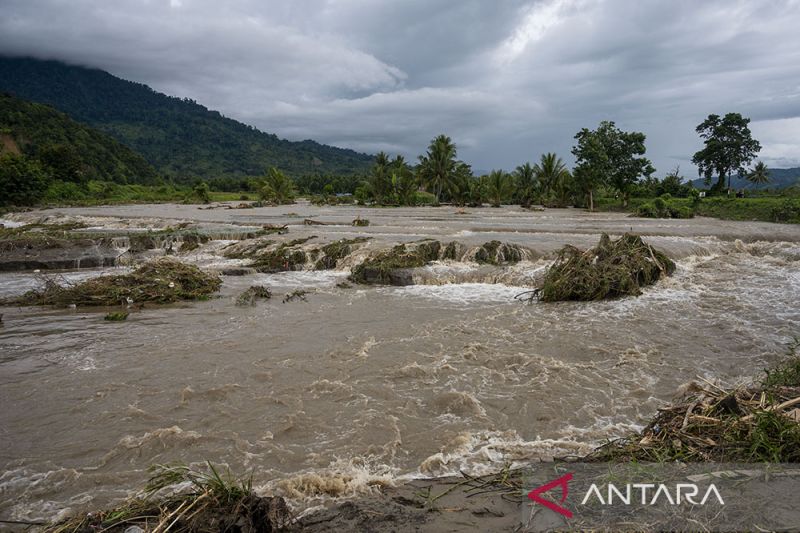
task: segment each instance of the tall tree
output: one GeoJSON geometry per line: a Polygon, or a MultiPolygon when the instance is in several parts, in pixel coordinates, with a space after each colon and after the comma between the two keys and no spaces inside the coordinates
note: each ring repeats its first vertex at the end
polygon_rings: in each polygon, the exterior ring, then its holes
{"type": "Polygon", "coordinates": [[[401,205],[414,205],[418,184],[414,174],[401,155],[397,155],[391,164],[391,179],[392,187],[397,198],[401,205]]]}
{"type": "Polygon", "coordinates": [[[391,163],[388,155],[384,152],[379,152],[376,156],[368,181],[369,190],[376,204],[382,204],[386,202],[391,194],[392,190],[391,163]]]}
{"type": "Polygon", "coordinates": [[[547,153],[542,155],[539,162],[533,168],[536,178],[540,184],[541,192],[543,199],[555,192],[554,190],[559,182],[564,180],[570,174],[562,160],[554,153],[547,153]]]}
{"type": "Polygon", "coordinates": [[[728,177],[728,189],[730,189],[730,177],[735,171],[743,175],[745,167],[754,159],[762,147],[757,140],[753,139],[748,126],[750,119],[742,117],[739,113],[728,113],[721,119],[719,115],[712,114],[695,129],[704,141],[704,148],[694,154],[692,162],[697,165],[699,174],[704,176],[706,183],[710,184],[714,172],[718,175],[718,182],[713,186],[713,190],[720,191],[725,187],[725,181],[728,177]]]}
{"type": "Polygon", "coordinates": [[[516,168],[513,174],[517,191],[516,192],[517,197],[522,207],[529,207],[533,202],[536,195],[540,190],[540,182],[537,178],[535,167],[528,162],[516,168]]]}
{"type": "Polygon", "coordinates": [[[761,161],[756,163],[756,164],[752,172],[748,173],[745,177],[754,184],[762,184],[770,182],[769,170],[765,164],[761,161]]]}
{"type": "Polygon", "coordinates": [[[625,132],[616,127],[614,121],[603,121],[594,132],[584,128],[575,137],[579,143],[572,151],[576,158],[575,177],[588,196],[590,210],[593,210],[593,194],[598,185],[607,184],[617,189],[622,196],[624,205],[627,205],[630,189],[636,182],[640,176],[650,176],[655,170],[650,161],[643,156],[646,150],[644,143],[646,136],[640,132],[625,132]]]}
{"type": "Polygon", "coordinates": [[[428,148],[426,155],[420,156],[418,169],[421,180],[425,186],[431,188],[438,204],[441,198],[442,191],[449,189],[456,176],[457,162],[456,157],[457,151],[455,145],[449,137],[442,134],[433,139],[428,148]]]}
{"type": "Polygon", "coordinates": [[[492,207],[500,207],[502,203],[512,194],[513,188],[513,183],[509,175],[501,170],[492,170],[486,182],[487,189],[486,191],[487,197],[492,207]]]}
{"type": "Polygon", "coordinates": [[[272,166],[260,181],[259,196],[261,200],[266,201],[273,202],[277,204],[289,204],[294,203],[295,193],[295,186],[291,179],[278,169],[272,166]]]}

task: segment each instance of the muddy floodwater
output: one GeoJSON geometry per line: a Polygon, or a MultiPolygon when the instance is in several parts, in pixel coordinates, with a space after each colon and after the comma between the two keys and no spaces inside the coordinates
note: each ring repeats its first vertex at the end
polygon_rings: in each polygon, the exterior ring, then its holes
{"type": "MultiPolygon", "coordinates": [[[[369,235],[364,252],[429,237],[476,246],[491,239],[523,245],[532,252],[515,266],[487,268],[468,261],[438,262],[415,273],[413,286],[343,286],[353,260],[331,270],[225,276],[219,298],[132,311],[126,322],[104,322],[106,310],[0,307],[0,519],[37,519],[113,503],[142,485],[152,464],[170,462],[226,464],[236,473],[251,473],[260,493],[286,495],[294,509],[305,509],[415,477],[500,470],[503,466],[587,452],[602,442],[639,428],[688,382],[701,378],[733,385],[778,360],[792,337],[800,334],[800,230],[798,226],[708,219],[654,220],[576,210],[468,209],[462,214],[455,207],[387,209],[319,207],[299,205],[241,210],[158,205],[62,209],[20,214],[14,220],[76,218],[96,227],[157,228],[189,221],[214,230],[221,236],[182,258],[210,270],[243,263],[218,254],[240,228],[287,223],[289,232],[274,239],[314,238],[317,243],[369,235]],[[633,230],[677,261],[677,272],[634,298],[588,303],[520,303],[513,296],[530,288],[552,261],[552,253],[566,243],[584,247],[595,244],[601,232],[616,234],[633,230]],[[275,296],[254,306],[236,306],[236,295],[254,283],[270,286],[275,296]],[[307,290],[306,301],[282,302],[282,296],[296,289],[307,290]],[[370,227],[356,228],[349,224],[357,216],[370,220],[370,227]],[[304,226],[306,217],[332,225],[304,226]]],[[[38,273],[26,272],[0,273],[0,296],[19,294],[36,285],[38,273]]],[[[65,271],[66,278],[78,279],[127,267],[65,271]]]]}

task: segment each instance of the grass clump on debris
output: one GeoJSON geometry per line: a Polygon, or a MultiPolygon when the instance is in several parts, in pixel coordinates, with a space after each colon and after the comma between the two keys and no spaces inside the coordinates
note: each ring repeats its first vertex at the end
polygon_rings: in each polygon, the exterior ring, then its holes
{"type": "Polygon", "coordinates": [[[765,377],[752,383],[735,387],[723,387],[707,382],[693,384],[692,391],[670,406],[659,409],[659,413],[640,433],[610,442],[599,448],[589,457],[593,461],[694,461],[791,463],[800,461],[800,362],[799,343],[795,340],[782,364],[765,372],[765,377]]]}
{"type": "Polygon", "coordinates": [[[435,240],[429,240],[410,244],[400,244],[389,250],[381,252],[369,258],[352,269],[350,280],[357,283],[368,284],[390,284],[392,272],[399,269],[418,268],[438,259],[442,247],[440,242],[435,240]]]}
{"type": "Polygon", "coordinates": [[[219,290],[222,281],[218,276],[206,273],[195,266],[186,264],[170,258],[162,258],[144,264],[132,272],[126,274],[98,277],[74,284],[69,283],[54,277],[45,277],[43,288],[29,291],[17,298],[4,302],[6,304],[26,305],[83,306],[108,306],[146,302],[157,303],[170,303],[182,300],[201,299],[219,290]]]}
{"type": "Polygon", "coordinates": [[[282,497],[260,497],[253,492],[251,479],[235,479],[229,474],[223,475],[209,462],[207,471],[201,471],[182,465],[157,465],[151,468],[151,476],[142,493],[115,508],[78,516],[46,527],[45,531],[49,533],[72,533],[92,531],[123,532],[135,526],[136,530],[186,532],[234,531],[256,533],[266,533],[282,530],[293,521],[293,517],[282,497]]]}
{"type": "Polygon", "coordinates": [[[626,234],[613,241],[608,235],[603,234],[597,247],[584,251],[568,244],[559,252],[555,262],[546,273],[542,285],[535,291],[540,300],[548,302],[571,300],[588,301],[619,297],[640,295],[642,287],[653,284],[663,276],[671,275],[675,269],[675,263],[664,254],[643,241],[638,235],[626,234]]]}

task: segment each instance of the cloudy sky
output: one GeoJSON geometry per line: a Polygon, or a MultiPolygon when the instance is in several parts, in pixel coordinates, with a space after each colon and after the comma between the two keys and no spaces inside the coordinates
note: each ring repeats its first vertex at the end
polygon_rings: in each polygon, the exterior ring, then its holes
{"type": "Polygon", "coordinates": [[[622,129],[646,132],[648,152],[660,175],[680,164],[683,174],[695,175],[689,159],[701,145],[693,128],[711,113],[739,112],[753,119],[751,129],[764,146],[761,157],[772,167],[800,166],[800,0],[530,0],[227,0],[0,0],[0,53],[33,55],[102,68],[120,77],[142,82],[168,94],[188,97],[232,117],[293,140],[311,139],[372,153],[383,150],[416,158],[435,134],[446,133],[458,144],[460,157],[478,169],[509,168],[553,150],[569,161],[574,134],[582,127],[594,128],[600,120],[615,120],[622,129]]]}

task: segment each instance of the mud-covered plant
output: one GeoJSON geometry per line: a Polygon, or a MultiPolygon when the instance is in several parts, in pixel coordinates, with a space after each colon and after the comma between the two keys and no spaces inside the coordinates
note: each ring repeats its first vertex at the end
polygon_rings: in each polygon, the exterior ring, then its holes
{"type": "Polygon", "coordinates": [[[671,275],[675,269],[675,263],[664,254],[643,241],[638,235],[626,234],[613,241],[604,233],[597,246],[584,251],[569,245],[561,249],[554,264],[549,268],[538,291],[540,300],[548,302],[570,300],[596,300],[641,294],[641,288],[656,283],[661,277],[671,275]]]}

